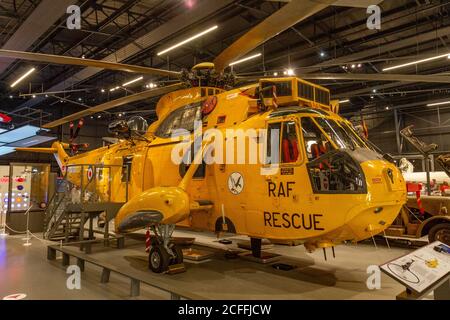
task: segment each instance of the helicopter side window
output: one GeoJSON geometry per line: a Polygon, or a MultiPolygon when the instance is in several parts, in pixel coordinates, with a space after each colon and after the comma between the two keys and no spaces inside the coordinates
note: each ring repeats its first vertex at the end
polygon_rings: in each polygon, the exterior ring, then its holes
{"type": "Polygon", "coordinates": [[[298,140],[295,122],[286,122],[283,124],[282,145],[282,163],[296,163],[299,158],[299,153],[298,140]]]}
{"type": "Polygon", "coordinates": [[[129,155],[131,156],[127,156],[123,157],[123,163],[122,168],[121,181],[124,182],[130,182],[131,172],[132,163],[133,159],[133,156],[129,155]]]}
{"type": "Polygon", "coordinates": [[[267,136],[267,143],[266,160],[265,164],[269,165],[270,164],[279,164],[280,139],[281,135],[281,123],[270,123],[268,127],[267,136]]]}
{"type": "Polygon", "coordinates": [[[295,122],[290,121],[288,122],[270,123],[268,129],[267,143],[266,164],[279,164],[281,159],[281,164],[297,163],[300,157],[299,148],[299,142],[295,122]]]}
{"type": "Polygon", "coordinates": [[[176,130],[181,129],[185,130],[189,132],[193,132],[195,128],[195,121],[201,121],[201,108],[202,102],[197,103],[180,108],[172,112],[161,124],[156,132],[157,137],[167,138],[172,137],[176,130]]]}

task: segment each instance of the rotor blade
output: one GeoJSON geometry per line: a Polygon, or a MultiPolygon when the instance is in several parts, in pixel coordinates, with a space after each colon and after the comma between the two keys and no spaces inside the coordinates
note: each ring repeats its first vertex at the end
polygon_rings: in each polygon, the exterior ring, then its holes
{"type": "Polygon", "coordinates": [[[86,67],[90,67],[134,73],[158,75],[174,77],[180,77],[181,73],[172,71],[141,66],[132,65],[91,59],[87,59],[72,57],[28,52],[16,51],[0,49],[0,57],[32,61],[43,62],[53,64],[74,65],[86,67]]]}
{"type": "MultiPolygon", "coordinates": [[[[297,74],[296,76],[303,79],[308,80],[327,80],[372,81],[389,81],[412,82],[437,83],[450,83],[450,76],[438,75],[419,75],[397,74],[363,74],[341,73],[312,73],[310,74],[297,74]]],[[[238,81],[257,81],[260,79],[268,78],[272,79],[276,77],[273,76],[237,76],[236,79],[238,81]]]]}
{"type": "Polygon", "coordinates": [[[44,125],[43,127],[49,129],[66,123],[70,121],[76,120],[93,114],[107,110],[141,100],[147,99],[168,93],[175,90],[180,89],[184,86],[183,82],[155,89],[148,90],[143,92],[124,97],[111,101],[104,103],[99,105],[76,113],[65,117],[61,119],[54,121],[44,125]]]}
{"type": "Polygon", "coordinates": [[[222,71],[232,62],[236,59],[244,55],[273,37],[320,11],[332,4],[336,0],[324,0],[320,1],[310,0],[292,0],[280,9],[253,28],[241,37],[216,57],[214,61],[216,70],[222,71]]]}

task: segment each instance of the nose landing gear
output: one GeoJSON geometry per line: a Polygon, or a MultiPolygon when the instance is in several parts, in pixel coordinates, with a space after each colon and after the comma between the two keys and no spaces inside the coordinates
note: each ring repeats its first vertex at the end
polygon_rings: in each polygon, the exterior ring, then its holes
{"type": "Polygon", "coordinates": [[[160,273],[167,272],[171,266],[179,265],[183,263],[183,254],[182,250],[179,246],[175,244],[170,242],[173,232],[175,228],[175,225],[163,225],[159,226],[152,226],[151,228],[156,237],[152,237],[151,249],[149,255],[149,269],[156,273],[160,273]]]}

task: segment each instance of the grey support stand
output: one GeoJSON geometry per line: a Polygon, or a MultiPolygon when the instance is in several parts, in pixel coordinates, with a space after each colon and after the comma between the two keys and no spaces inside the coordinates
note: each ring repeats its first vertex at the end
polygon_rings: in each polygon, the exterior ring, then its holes
{"type": "Polygon", "coordinates": [[[427,290],[419,294],[412,291],[412,290],[408,289],[396,296],[396,300],[418,300],[423,298],[433,291],[434,291],[434,300],[450,300],[450,273],[440,281],[433,286],[427,290]]]}

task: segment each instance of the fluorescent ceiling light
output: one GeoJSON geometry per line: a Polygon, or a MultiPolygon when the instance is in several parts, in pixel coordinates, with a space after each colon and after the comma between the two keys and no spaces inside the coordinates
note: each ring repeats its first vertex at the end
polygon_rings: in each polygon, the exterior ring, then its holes
{"type": "Polygon", "coordinates": [[[160,52],[157,54],[158,56],[166,53],[185,44],[194,40],[214,30],[218,28],[218,26],[216,25],[206,30],[187,39],[164,50],[160,52]]]}
{"type": "Polygon", "coordinates": [[[240,63],[253,59],[254,59],[261,56],[263,54],[259,53],[254,55],[253,55],[239,60],[231,63],[230,62],[229,66],[233,66],[240,63]]]}
{"type": "Polygon", "coordinates": [[[450,104],[450,101],[447,101],[443,102],[435,103],[427,104],[427,107],[436,106],[448,104],[450,104]]]}
{"type": "Polygon", "coordinates": [[[118,86],[116,87],[115,87],[111,89],[110,88],[110,92],[113,92],[121,88],[118,86]]]}
{"type": "Polygon", "coordinates": [[[35,68],[32,68],[23,75],[12,84],[11,83],[11,88],[15,87],[15,86],[26,78],[32,73],[35,71],[35,68]]]}
{"type": "Polygon", "coordinates": [[[140,77],[130,81],[123,84],[122,86],[125,87],[132,84],[137,82],[143,80],[143,76],[140,77]]]}
{"type": "Polygon", "coordinates": [[[343,100],[339,101],[340,104],[347,103],[351,101],[348,99],[343,100]]]}
{"type": "Polygon", "coordinates": [[[424,59],[411,62],[399,65],[386,68],[385,68],[381,71],[387,71],[400,68],[422,63],[435,60],[442,58],[447,57],[450,59],[450,53],[446,53],[446,54],[436,56],[424,59]]]}

